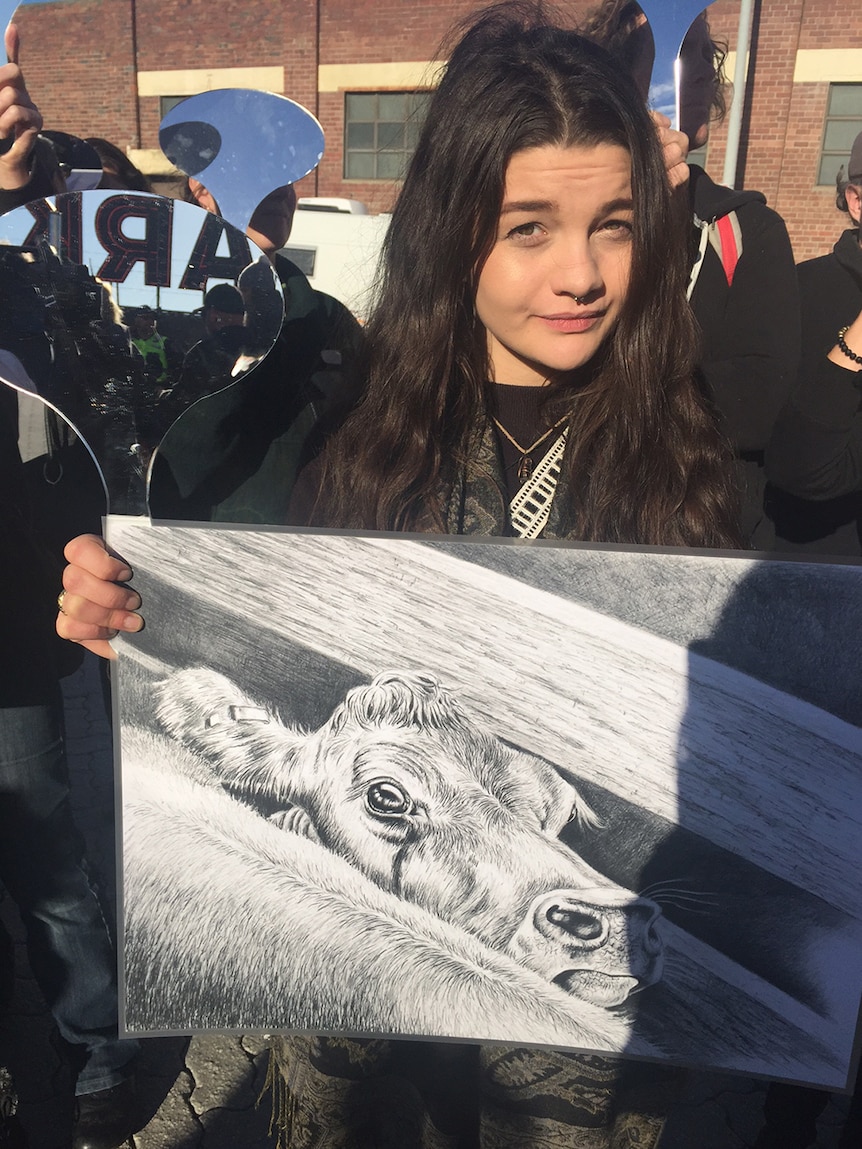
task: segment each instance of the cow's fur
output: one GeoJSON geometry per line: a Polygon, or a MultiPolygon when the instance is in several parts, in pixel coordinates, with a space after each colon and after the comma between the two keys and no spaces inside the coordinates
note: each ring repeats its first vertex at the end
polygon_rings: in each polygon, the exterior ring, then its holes
{"type": "Polygon", "coordinates": [[[431,675],[380,674],[369,686],[353,689],[325,725],[313,733],[289,727],[223,677],[204,668],[176,673],[162,686],[159,718],[167,733],[193,752],[191,771],[202,781],[226,785],[243,800],[292,808],[283,825],[306,836],[359,871],[378,887],[477,938],[580,998],[598,1005],[618,1005],[635,989],[660,977],[662,945],[655,926],[659,913],[655,904],[611,884],[556,839],[561,828],[573,817],[589,828],[596,820],[573,786],[546,762],[513,749],[483,729],[431,675]]]}
{"type": "Polygon", "coordinates": [[[218,789],[195,780],[196,764],[181,747],[147,730],[124,730],[124,860],[126,1023],[131,1030],[294,1029],[434,1035],[652,1053],[656,1050],[631,1037],[626,1017],[580,1001],[482,943],[480,939],[377,887],[350,864],[323,847],[263,821],[251,808],[218,789]]]}

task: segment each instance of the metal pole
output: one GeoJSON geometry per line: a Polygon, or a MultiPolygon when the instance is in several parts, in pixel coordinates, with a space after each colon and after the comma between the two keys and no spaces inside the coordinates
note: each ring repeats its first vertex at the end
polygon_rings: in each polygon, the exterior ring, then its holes
{"type": "Polygon", "coordinates": [[[722,183],[731,188],[735,187],[746,91],[748,54],[751,37],[751,28],[754,0],[742,0],[740,10],[735,67],[733,79],[733,99],[728,121],[727,143],[722,183]]]}

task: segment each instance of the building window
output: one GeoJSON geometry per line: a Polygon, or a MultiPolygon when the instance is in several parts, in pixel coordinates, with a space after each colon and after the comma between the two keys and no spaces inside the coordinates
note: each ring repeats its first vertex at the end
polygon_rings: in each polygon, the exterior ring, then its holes
{"type": "Polygon", "coordinates": [[[412,156],[431,92],[410,92],[351,93],[346,95],[345,116],[344,177],[348,179],[369,180],[394,180],[401,179],[412,156]]]}
{"type": "Polygon", "coordinates": [[[159,98],[160,104],[160,119],[164,119],[168,112],[188,97],[186,96],[162,96],[159,98]]]}
{"type": "Polygon", "coordinates": [[[834,186],[839,169],[843,166],[846,171],[853,142],[862,129],[862,84],[843,83],[830,85],[829,96],[818,179],[818,184],[834,186]]]}

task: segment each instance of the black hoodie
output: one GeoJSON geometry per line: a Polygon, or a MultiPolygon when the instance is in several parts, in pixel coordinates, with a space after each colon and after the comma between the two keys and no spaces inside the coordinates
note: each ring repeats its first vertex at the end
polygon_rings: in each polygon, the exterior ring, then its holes
{"type": "MultiPolygon", "coordinates": [[[[763,509],[765,478],[763,468],[764,454],[779,413],[789,397],[797,375],[800,347],[800,316],[794,260],[786,226],[779,215],[766,206],[764,195],[751,191],[734,191],[716,184],[702,169],[692,164],[689,191],[695,221],[694,260],[697,277],[690,301],[703,334],[700,366],[721,419],[722,427],[739,457],[744,498],[743,525],[746,534],[759,549],[770,549],[775,535],[763,509]],[[737,224],[738,262],[732,272],[732,283],[710,238],[716,236],[719,219],[737,224]],[[696,255],[705,246],[702,262],[696,255]]],[[[732,261],[733,252],[724,251],[726,260],[732,261]]]]}

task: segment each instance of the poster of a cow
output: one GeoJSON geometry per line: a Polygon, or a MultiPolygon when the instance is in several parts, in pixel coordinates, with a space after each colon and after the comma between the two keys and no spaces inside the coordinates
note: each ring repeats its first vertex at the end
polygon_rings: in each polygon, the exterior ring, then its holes
{"type": "Polygon", "coordinates": [[[122,879],[121,947],[125,1030],[136,1033],[285,1030],[496,1041],[606,1051],[845,1089],[852,1064],[862,985],[862,692],[857,639],[862,630],[862,567],[584,546],[180,526],[112,517],[108,538],[134,567],[148,625],[141,634],[120,639],[115,689],[121,757],[122,879]]]}

